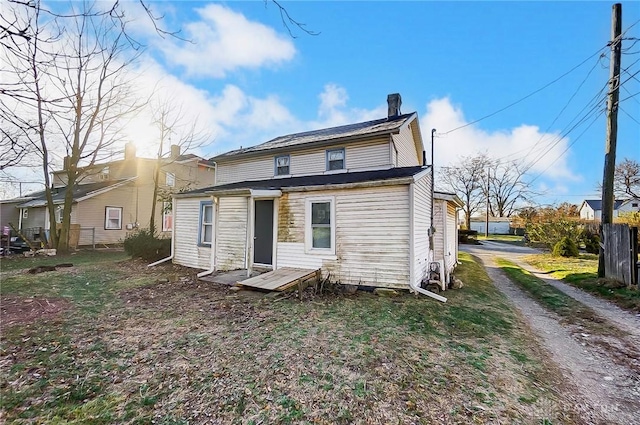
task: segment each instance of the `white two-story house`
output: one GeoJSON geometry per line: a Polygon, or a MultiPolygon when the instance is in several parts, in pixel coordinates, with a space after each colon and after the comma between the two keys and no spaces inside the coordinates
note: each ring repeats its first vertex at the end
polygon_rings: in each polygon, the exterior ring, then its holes
{"type": "MultiPolygon", "coordinates": [[[[174,224],[172,258],[175,263],[208,271],[241,269],[290,267],[321,270],[324,277],[345,284],[408,289],[419,285],[427,275],[429,263],[435,258],[430,239],[432,224],[432,203],[431,166],[424,166],[424,148],[417,113],[400,114],[400,95],[388,96],[389,115],[382,119],[282,136],[256,146],[231,151],[210,159],[216,163],[216,182],[215,186],[174,195],[174,224]]],[[[449,228],[450,237],[458,239],[454,220],[454,229],[449,228]]]]}

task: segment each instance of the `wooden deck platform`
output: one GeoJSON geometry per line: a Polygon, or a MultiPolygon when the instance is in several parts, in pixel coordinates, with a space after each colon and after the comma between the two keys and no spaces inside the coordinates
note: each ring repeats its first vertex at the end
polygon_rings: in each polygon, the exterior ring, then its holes
{"type": "Polygon", "coordinates": [[[315,270],[311,269],[305,269],[284,267],[273,271],[265,273],[259,275],[242,281],[238,281],[236,285],[264,290],[275,291],[284,291],[296,286],[300,289],[314,281],[321,279],[321,273],[320,269],[315,270]]]}

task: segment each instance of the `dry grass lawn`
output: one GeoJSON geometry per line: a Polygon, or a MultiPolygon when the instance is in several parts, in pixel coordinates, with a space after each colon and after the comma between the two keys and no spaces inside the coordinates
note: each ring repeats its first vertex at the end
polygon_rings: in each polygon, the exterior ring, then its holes
{"type": "Polygon", "coordinates": [[[0,350],[0,422],[14,423],[171,424],[203,423],[222,424],[261,424],[281,423],[356,424],[580,423],[572,406],[574,398],[518,316],[471,257],[464,254],[458,275],[465,283],[464,289],[446,292],[450,302],[443,304],[425,297],[406,294],[391,299],[368,294],[314,294],[311,287],[299,298],[279,298],[249,291],[233,292],[226,287],[196,281],[195,271],[168,265],[150,269],[119,254],[104,254],[84,262],[81,254],[74,259],[63,259],[80,265],[34,276],[21,272],[21,260],[2,260],[2,336],[0,350]],[[48,302],[61,307],[57,313],[34,317],[33,309],[48,302]],[[22,302],[31,305],[23,321],[16,318],[15,308],[22,302]]]}

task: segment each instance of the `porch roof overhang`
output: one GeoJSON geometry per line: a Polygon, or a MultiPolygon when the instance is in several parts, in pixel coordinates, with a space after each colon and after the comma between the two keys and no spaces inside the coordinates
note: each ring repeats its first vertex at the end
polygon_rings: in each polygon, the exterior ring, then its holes
{"type": "Polygon", "coordinates": [[[412,167],[400,167],[366,171],[333,173],[283,178],[275,178],[263,180],[252,180],[232,183],[205,188],[174,195],[179,198],[208,195],[215,196],[254,196],[262,194],[262,197],[272,196],[276,191],[289,192],[365,187],[382,186],[401,184],[409,184],[413,182],[416,175],[420,175],[428,170],[430,166],[414,166],[412,167]]]}

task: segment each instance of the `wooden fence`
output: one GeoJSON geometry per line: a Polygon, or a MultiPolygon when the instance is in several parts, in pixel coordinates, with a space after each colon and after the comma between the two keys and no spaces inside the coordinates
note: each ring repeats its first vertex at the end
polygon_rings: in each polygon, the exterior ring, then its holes
{"type": "Polygon", "coordinates": [[[638,265],[637,267],[638,249],[637,238],[638,228],[634,227],[630,228],[627,224],[604,224],[602,229],[603,235],[604,262],[605,276],[606,278],[615,280],[629,285],[634,284],[638,284],[638,265]]]}

